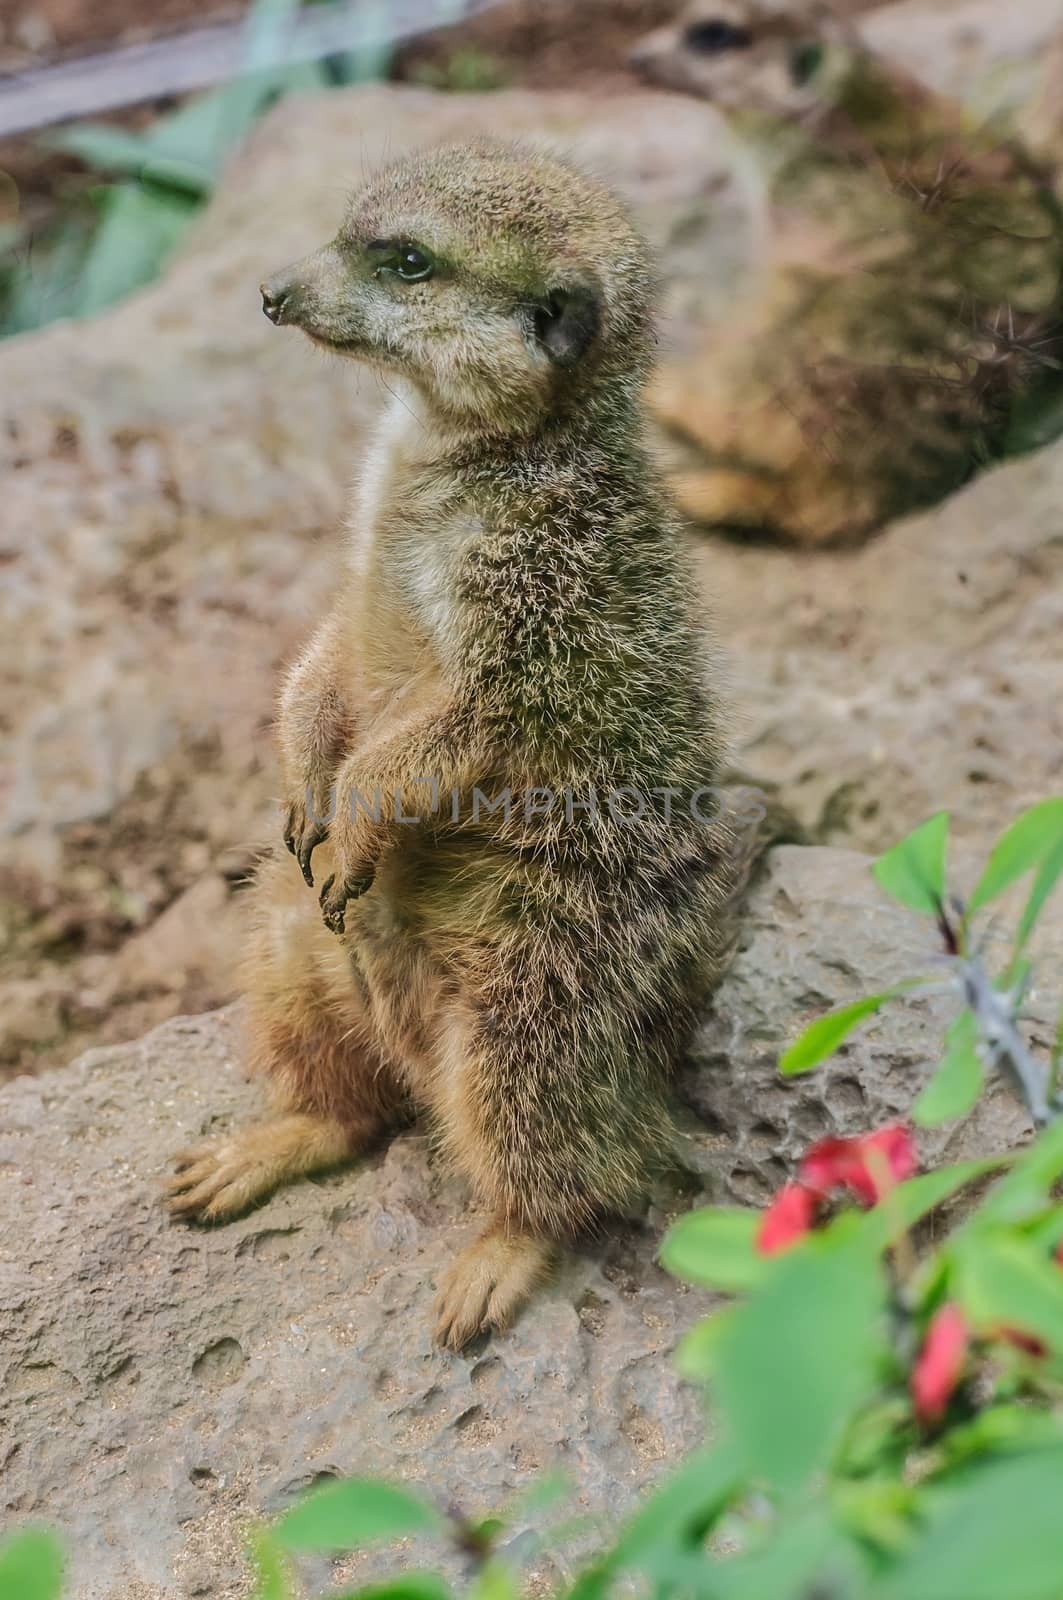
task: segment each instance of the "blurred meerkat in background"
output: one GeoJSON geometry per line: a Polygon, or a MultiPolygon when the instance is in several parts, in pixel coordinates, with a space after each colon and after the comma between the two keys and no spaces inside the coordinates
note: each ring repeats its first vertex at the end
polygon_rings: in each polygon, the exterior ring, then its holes
{"type": "Polygon", "coordinates": [[[759,245],[748,291],[691,354],[664,364],[651,388],[650,406],[678,444],[671,479],[683,509],[695,522],[774,533],[808,545],[861,539],[893,515],[933,502],[1023,434],[1023,420],[1061,380],[1060,283],[1063,225],[1048,163],[996,123],[980,125],[958,105],[864,47],[852,21],[816,11],[720,0],[649,36],[632,58],[646,76],[708,96],[722,108],[753,151],[759,245]]]}

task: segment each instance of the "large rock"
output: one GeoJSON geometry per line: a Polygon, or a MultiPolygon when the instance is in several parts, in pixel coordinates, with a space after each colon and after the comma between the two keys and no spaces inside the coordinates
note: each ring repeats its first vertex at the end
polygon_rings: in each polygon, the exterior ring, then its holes
{"type": "MultiPolygon", "coordinates": [[[[689,1177],[662,1183],[645,1220],[613,1225],[568,1263],[510,1331],[458,1357],[434,1349],[428,1334],[433,1278],[474,1224],[465,1193],[433,1169],[424,1129],[402,1135],[379,1157],[347,1172],[287,1188],[244,1219],[214,1231],[170,1224],[157,1198],[172,1150],[193,1138],[254,1116],[263,1096],[242,1074],[238,1023],[233,1011],[169,1023],[138,1044],[89,1053],[71,1068],[16,1080],[0,1092],[0,1223],[7,1246],[0,1278],[5,1511],[13,1524],[37,1518],[61,1527],[72,1555],[71,1600],[228,1600],[248,1592],[239,1556],[248,1520],[276,1512],[319,1474],[372,1472],[412,1481],[472,1512],[495,1507],[539,1470],[561,1465],[573,1476],[578,1509],[609,1521],[699,1434],[697,1399],[674,1379],[668,1355],[708,1299],[671,1281],[652,1260],[666,1218],[698,1197],[763,1201],[810,1139],[826,1131],[860,1131],[903,1112],[935,1060],[952,1002],[942,993],[884,1013],[835,1066],[785,1085],[775,1077],[775,1052],[811,1014],[925,966],[934,946],[924,923],[874,890],[865,858],[849,851],[779,848],[752,899],[745,945],[713,1005],[683,1089],[709,1125],[688,1122],[679,1153],[689,1177]]],[[[968,1123],[928,1140],[928,1155],[1006,1149],[1029,1132],[1023,1112],[996,1090],[968,1123]]]]}
{"type": "Polygon", "coordinates": [[[749,778],[777,791],[816,840],[882,849],[940,807],[952,810],[956,833],[983,850],[1021,807],[1063,787],[1063,444],[987,473],[934,511],[895,524],[859,551],[812,555],[767,548],[703,545],[699,559],[707,598],[717,609],[719,633],[728,654],[740,759],[749,778]]]}

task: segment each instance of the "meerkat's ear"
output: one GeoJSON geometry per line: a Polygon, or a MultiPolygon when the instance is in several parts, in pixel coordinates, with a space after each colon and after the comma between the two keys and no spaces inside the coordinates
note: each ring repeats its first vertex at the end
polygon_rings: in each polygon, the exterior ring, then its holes
{"type": "Polygon", "coordinates": [[[600,307],[597,293],[587,285],[574,285],[552,289],[535,314],[534,329],[537,342],[551,360],[559,366],[568,367],[575,365],[595,338],[600,324],[600,307]]]}

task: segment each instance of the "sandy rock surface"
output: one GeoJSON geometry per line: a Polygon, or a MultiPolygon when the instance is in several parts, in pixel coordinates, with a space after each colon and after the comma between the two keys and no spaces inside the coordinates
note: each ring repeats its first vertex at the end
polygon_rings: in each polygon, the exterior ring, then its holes
{"type": "MultiPolygon", "coordinates": [[[[580,1511],[611,1519],[700,1432],[697,1397],[676,1381],[668,1358],[678,1338],[711,1300],[672,1281],[653,1261],[662,1226],[699,1197],[761,1202],[808,1140],[830,1131],[856,1132],[903,1111],[935,1060],[951,1001],[938,994],[877,1021],[827,1071],[784,1084],[775,1074],[776,1053],[807,1017],[924,965],[932,944],[923,921],[877,894],[864,857],[850,851],[782,846],[753,896],[743,948],[708,1017],[682,1091],[702,1120],[688,1119],[677,1148],[682,1170],[660,1183],[645,1217],[616,1225],[573,1257],[509,1332],[456,1357],[435,1349],[427,1331],[434,1278],[474,1225],[463,1190],[433,1170],[423,1129],[413,1128],[367,1164],[284,1190],[241,1221],[208,1230],[169,1223],[157,1194],[175,1147],[253,1116],[262,1103],[260,1086],[243,1078],[237,1012],[171,1021],[138,1043],[90,1052],[71,1067],[16,1080],[0,1090],[0,1349],[4,1519],[44,1519],[60,1527],[74,1555],[71,1600],[233,1600],[247,1591],[240,1553],[249,1519],[275,1513],[318,1475],[384,1471],[481,1513],[502,1503],[535,1472],[560,1467],[570,1475],[580,1511]]],[[[927,1157],[988,1153],[1021,1141],[1030,1129],[1004,1092],[988,1097],[971,1122],[929,1137],[927,1157]]],[[[532,1573],[549,1575],[530,1530],[519,1517],[513,1533],[532,1573]]],[[[318,1566],[307,1577],[323,1587],[331,1573],[318,1566]]],[[[1058,927],[1045,962],[1063,946],[1058,927]]]]}

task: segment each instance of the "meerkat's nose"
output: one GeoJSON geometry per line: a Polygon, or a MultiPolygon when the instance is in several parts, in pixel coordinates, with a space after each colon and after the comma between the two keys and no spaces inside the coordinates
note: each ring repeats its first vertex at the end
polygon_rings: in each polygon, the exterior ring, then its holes
{"type": "Polygon", "coordinates": [[[283,275],[264,281],[260,286],[264,314],[275,325],[279,325],[290,319],[293,297],[293,283],[283,275]]]}

